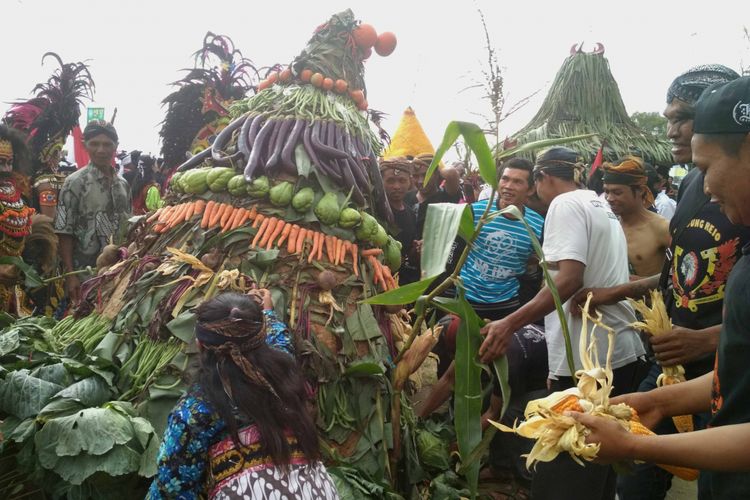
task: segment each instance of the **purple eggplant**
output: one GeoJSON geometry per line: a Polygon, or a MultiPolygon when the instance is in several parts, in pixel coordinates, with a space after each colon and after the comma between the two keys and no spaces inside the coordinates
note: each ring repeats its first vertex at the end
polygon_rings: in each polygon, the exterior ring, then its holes
{"type": "Polygon", "coordinates": [[[346,189],[352,188],[352,195],[351,199],[358,205],[360,206],[364,205],[365,199],[359,186],[352,172],[349,158],[342,160],[336,160],[341,169],[346,189]]]}
{"type": "Polygon", "coordinates": [[[220,164],[225,164],[230,163],[226,160],[230,157],[221,155],[224,147],[229,141],[233,132],[241,126],[242,126],[247,117],[247,113],[229,123],[224,129],[222,129],[216,137],[211,146],[211,155],[215,163],[220,164]]]}
{"type": "Polygon", "coordinates": [[[263,124],[267,121],[264,115],[258,115],[250,127],[247,132],[247,140],[248,148],[251,154],[257,136],[263,124]]]}
{"type": "Polygon", "coordinates": [[[375,204],[376,212],[381,218],[385,219],[387,223],[392,224],[394,220],[392,211],[390,205],[387,200],[383,180],[379,170],[377,160],[374,155],[370,155],[366,162],[373,189],[373,201],[375,204]]]}
{"type": "Polygon", "coordinates": [[[360,191],[365,192],[369,192],[369,180],[364,172],[357,163],[356,155],[354,155],[350,152],[349,143],[349,137],[347,132],[342,128],[334,125],[335,145],[337,149],[346,151],[348,155],[346,162],[353,175],[357,185],[360,191]]]}
{"type": "Polygon", "coordinates": [[[256,137],[251,153],[244,170],[245,179],[250,182],[256,170],[261,164],[262,155],[267,146],[267,144],[278,123],[276,120],[269,119],[265,123],[256,137]]]}
{"type": "Polygon", "coordinates": [[[303,143],[305,150],[310,158],[311,162],[319,173],[326,176],[339,185],[343,182],[342,177],[337,165],[335,166],[327,163],[323,163],[317,155],[315,150],[312,146],[311,135],[312,137],[312,132],[318,122],[314,122],[309,124],[308,124],[303,133],[303,143]]]}
{"type": "Polygon", "coordinates": [[[192,156],[185,162],[179,166],[176,170],[176,172],[180,172],[192,169],[200,165],[203,161],[211,156],[211,149],[210,147],[192,156]]]}
{"type": "Polygon", "coordinates": [[[238,137],[238,149],[244,156],[247,161],[248,157],[249,159],[250,149],[248,142],[248,131],[250,127],[255,120],[260,117],[257,115],[253,115],[247,117],[247,118],[242,125],[238,137]]]}
{"type": "Polygon", "coordinates": [[[274,140],[269,150],[270,156],[265,165],[266,172],[268,172],[280,162],[282,150],[288,138],[288,133],[295,121],[294,119],[284,119],[277,128],[274,140]]]}
{"type": "Polygon", "coordinates": [[[310,139],[312,144],[319,156],[325,156],[326,158],[337,159],[343,159],[347,157],[346,152],[342,151],[323,143],[321,139],[321,131],[328,130],[323,127],[328,127],[328,122],[315,122],[310,139]]]}
{"type": "Polygon", "coordinates": [[[293,175],[297,173],[296,164],[294,157],[295,146],[300,142],[300,137],[306,126],[306,121],[303,119],[297,119],[294,123],[294,125],[282,149],[280,161],[280,166],[284,172],[289,173],[293,175]]]}

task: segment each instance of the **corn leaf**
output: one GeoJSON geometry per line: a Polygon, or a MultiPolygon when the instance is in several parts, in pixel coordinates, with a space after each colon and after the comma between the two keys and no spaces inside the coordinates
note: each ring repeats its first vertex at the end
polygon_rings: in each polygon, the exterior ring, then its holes
{"type": "Polygon", "coordinates": [[[386,292],[370,297],[362,302],[366,304],[377,305],[399,305],[412,303],[417,300],[437,277],[437,275],[412,283],[404,285],[386,292]]]}
{"type": "MultiPolygon", "coordinates": [[[[423,243],[421,257],[421,277],[434,276],[440,275],[445,271],[445,267],[451,253],[453,243],[461,225],[464,220],[464,213],[471,212],[471,206],[448,203],[436,203],[428,205],[423,234],[423,243]]],[[[473,233],[473,224],[469,233],[473,233]]],[[[462,228],[465,232],[467,227],[462,228]]],[[[464,227],[468,224],[464,222],[464,227]]]]}
{"type": "Polygon", "coordinates": [[[477,125],[473,123],[457,121],[452,121],[446,128],[443,140],[437,150],[425,177],[425,186],[438,166],[442,158],[460,135],[463,137],[466,144],[476,157],[481,177],[486,183],[492,186],[497,186],[497,177],[495,163],[492,153],[482,129],[477,125]]]}
{"type": "Polygon", "coordinates": [[[458,297],[454,299],[443,299],[439,301],[439,308],[458,314],[462,319],[457,333],[455,363],[454,422],[459,452],[462,459],[462,466],[473,497],[477,491],[480,461],[469,461],[472,453],[482,440],[481,417],[482,396],[481,379],[481,365],[475,360],[481,341],[479,332],[482,322],[464,297],[462,288],[458,286],[458,297]]]}

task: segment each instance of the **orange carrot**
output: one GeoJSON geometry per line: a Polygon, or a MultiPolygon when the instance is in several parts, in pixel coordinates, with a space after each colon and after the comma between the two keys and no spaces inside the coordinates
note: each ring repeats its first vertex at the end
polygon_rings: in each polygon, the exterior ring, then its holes
{"type": "Polygon", "coordinates": [[[235,220],[233,225],[231,228],[232,230],[236,229],[240,227],[246,222],[250,212],[247,209],[243,208],[242,209],[235,220]]]}
{"type": "Polygon", "coordinates": [[[231,205],[227,205],[229,209],[226,209],[222,215],[220,222],[222,229],[226,226],[227,221],[230,219],[233,214],[235,210],[235,208],[231,205]]]}
{"type": "Polygon", "coordinates": [[[308,263],[311,263],[315,258],[316,260],[316,255],[318,251],[318,246],[320,242],[322,233],[318,232],[313,232],[313,241],[312,248],[308,257],[308,263]]]}
{"type": "Polygon", "coordinates": [[[335,241],[335,260],[334,265],[338,265],[342,262],[343,258],[343,254],[344,240],[343,240],[336,238],[335,241]]]}
{"type": "Polygon", "coordinates": [[[301,228],[298,235],[296,243],[295,252],[296,253],[300,253],[303,251],[306,238],[309,231],[305,228],[301,228]]]}
{"type": "Polygon", "coordinates": [[[327,257],[330,263],[334,264],[335,260],[335,245],[333,236],[327,235],[325,237],[325,248],[327,257]]]}
{"type": "Polygon", "coordinates": [[[201,214],[205,211],[206,203],[203,199],[199,199],[195,201],[195,208],[194,215],[201,214]]]}
{"type": "Polygon", "coordinates": [[[216,204],[212,199],[207,204],[203,212],[203,215],[200,226],[203,230],[208,228],[208,222],[213,209],[216,204]]]}
{"type": "Polygon", "coordinates": [[[222,226],[221,232],[223,233],[228,231],[234,222],[235,219],[241,211],[241,207],[233,207],[229,214],[229,215],[226,221],[222,226]]]}
{"type": "Polygon", "coordinates": [[[175,206],[169,206],[165,208],[165,209],[160,215],[157,220],[159,222],[165,222],[168,220],[169,216],[171,213],[175,208],[175,206]]]}
{"type": "Polygon", "coordinates": [[[244,207],[236,207],[233,211],[227,222],[226,227],[226,231],[232,230],[235,224],[239,224],[237,221],[242,218],[245,212],[244,207]]]}
{"type": "Polygon", "coordinates": [[[243,207],[237,207],[232,216],[229,220],[227,224],[227,231],[230,231],[236,228],[239,224],[239,220],[244,216],[245,210],[243,207]]]}
{"type": "Polygon", "coordinates": [[[223,213],[227,206],[226,204],[220,203],[222,204],[217,203],[214,207],[208,223],[208,228],[210,229],[216,226],[220,220],[223,213]]]}
{"type": "Polygon", "coordinates": [[[376,258],[370,255],[367,259],[371,266],[373,270],[374,284],[380,283],[382,288],[386,290],[386,285],[383,273],[382,268],[376,258]]]}
{"type": "Polygon", "coordinates": [[[322,260],[324,256],[324,252],[325,240],[326,236],[325,234],[321,232],[317,249],[317,260],[322,260]]]}
{"type": "Polygon", "coordinates": [[[185,212],[183,216],[182,221],[186,221],[190,219],[192,216],[195,210],[195,202],[189,202],[187,205],[185,212]]]}
{"type": "Polygon", "coordinates": [[[266,217],[262,214],[258,213],[254,220],[254,222],[252,226],[252,228],[256,228],[260,226],[263,221],[266,217]]]}
{"type": "Polygon", "coordinates": [[[253,206],[249,212],[248,213],[247,220],[254,220],[258,214],[257,207],[257,205],[253,205],[253,206]]]}
{"type": "Polygon", "coordinates": [[[355,243],[351,243],[351,252],[353,263],[353,271],[355,276],[359,278],[358,263],[358,247],[355,243]]]}
{"type": "Polygon", "coordinates": [[[159,208],[151,215],[147,218],[146,222],[149,223],[153,222],[153,221],[158,219],[159,216],[164,209],[165,208],[159,208]]]}
{"type": "Polygon", "coordinates": [[[369,248],[371,249],[366,249],[361,251],[361,255],[364,257],[373,256],[378,256],[382,254],[383,250],[379,248],[369,248]]]}
{"type": "Polygon", "coordinates": [[[259,242],[259,246],[264,249],[271,235],[275,229],[278,223],[279,219],[275,217],[271,217],[267,226],[266,230],[263,235],[259,242]]]}
{"type": "Polygon", "coordinates": [[[272,232],[268,241],[266,244],[266,250],[270,250],[274,242],[281,234],[287,224],[284,220],[280,219],[279,220],[272,232]]]}
{"type": "Polygon", "coordinates": [[[182,222],[185,211],[186,213],[188,203],[182,204],[175,210],[173,214],[171,214],[169,219],[167,222],[167,227],[170,228],[176,226],[178,222],[182,222]]]}
{"type": "Polygon", "coordinates": [[[296,224],[292,226],[289,236],[287,244],[287,253],[291,255],[295,252],[297,239],[300,232],[300,227],[296,224]]]}
{"type": "Polygon", "coordinates": [[[262,236],[264,231],[265,231],[268,226],[270,219],[266,218],[265,217],[261,224],[251,244],[251,248],[255,247],[262,236]]]}
{"type": "Polygon", "coordinates": [[[284,242],[288,238],[293,227],[293,224],[289,223],[285,224],[282,232],[281,233],[280,237],[276,243],[277,248],[278,247],[282,247],[281,246],[284,242]]]}
{"type": "Polygon", "coordinates": [[[387,290],[390,290],[396,288],[397,286],[391,272],[390,268],[387,267],[389,266],[381,265],[381,268],[383,272],[387,286],[387,290]]]}
{"type": "Polygon", "coordinates": [[[225,232],[227,225],[227,220],[232,219],[236,211],[234,207],[230,205],[231,208],[225,208],[221,216],[218,224],[221,229],[220,233],[221,232],[225,232]]]}

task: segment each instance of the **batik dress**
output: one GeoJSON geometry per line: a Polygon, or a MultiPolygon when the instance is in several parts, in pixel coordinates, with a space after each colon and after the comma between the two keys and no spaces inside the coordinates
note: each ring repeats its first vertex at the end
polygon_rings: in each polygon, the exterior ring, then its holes
{"type": "MultiPolygon", "coordinates": [[[[291,462],[288,468],[276,467],[270,456],[260,453],[260,436],[257,426],[250,424],[239,429],[241,449],[237,448],[228,432],[226,424],[219,416],[198,385],[194,386],[179,402],[170,415],[158,456],[157,473],[147,495],[149,499],[173,498],[178,499],[245,499],[250,500],[273,499],[306,500],[339,498],[334,485],[323,464],[319,461],[311,462],[306,459],[291,432],[286,435],[291,451],[291,462]]],[[[292,347],[287,328],[271,310],[265,310],[268,345],[292,355],[292,347]]]]}

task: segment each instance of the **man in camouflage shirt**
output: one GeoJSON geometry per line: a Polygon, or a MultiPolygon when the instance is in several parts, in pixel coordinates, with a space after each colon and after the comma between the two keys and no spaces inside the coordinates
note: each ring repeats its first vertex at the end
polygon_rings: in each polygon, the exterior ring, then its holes
{"type": "MultiPolygon", "coordinates": [[[[111,124],[101,121],[92,121],[86,127],[83,134],[84,145],[90,157],[90,164],[77,171],[66,178],[58,200],[54,227],[60,242],[60,253],[65,273],[91,266],[94,267],[97,258],[112,236],[131,211],[130,190],[126,181],[116,173],[112,165],[112,159],[117,147],[118,139],[116,131],[111,124]]],[[[66,277],[66,291],[73,304],[79,300],[80,279],[77,274],[66,277]]]]}

